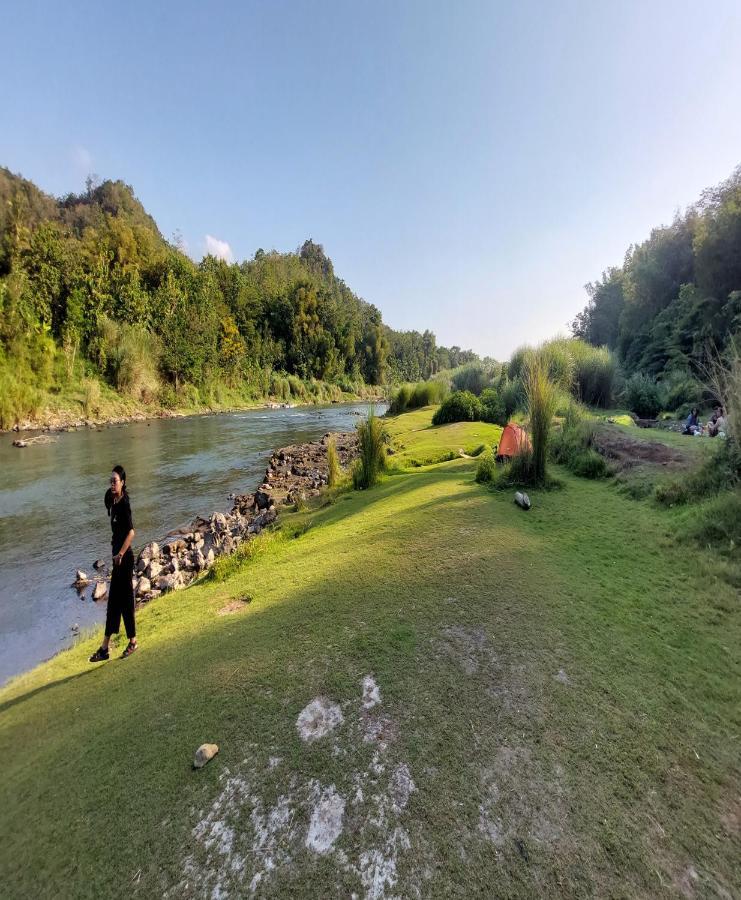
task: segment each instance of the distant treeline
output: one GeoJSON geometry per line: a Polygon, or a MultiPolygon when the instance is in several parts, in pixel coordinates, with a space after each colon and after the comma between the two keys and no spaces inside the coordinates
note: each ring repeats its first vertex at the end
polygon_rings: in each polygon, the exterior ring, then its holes
{"type": "Polygon", "coordinates": [[[120,392],[141,401],[166,400],[173,406],[184,389],[207,397],[214,384],[241,385],[256,396],[268,395],[278,376],[310,382],[317,379],[351,392],[359,385],[380,385],[392,380],[415,380],[476,358],[472,352],[438,347],[432,332],[394,332],[383,323],[379,309],[361,299],[338,277],[322,246],[308,239],[296,253],[257,250],[252,260],[231,264],[210,255],[197,264],[185,253],[177,238],[166,241],[129,186],[121,182],[89,183],[86,192],[55,199],[21,177],[0,168],[0,389],[18,394],[22,382],[46,388],[67,376],[99,376],[120,392]]]}
{"type": "Polygon", "coordinates": [[[573,333],[596,346],[605,346],[616,351],[626,374],[639,373],[660,378],[696,375],[704,370],[710,346],[722,354],[733,336],[741,333],[741,170],[740,166],[727,181],[703,194],[699,202],[677,216],[671,225],[654,229],[647,240],[628,249],[622,266],[611,268],[597,282],[587,285],[589,302],[572,324],[573,333]]]}

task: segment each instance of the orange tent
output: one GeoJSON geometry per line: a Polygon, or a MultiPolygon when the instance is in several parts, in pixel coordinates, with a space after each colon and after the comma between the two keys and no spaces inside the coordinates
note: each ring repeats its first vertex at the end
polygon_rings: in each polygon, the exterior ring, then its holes
{"type": "Polygon", "coordinates": [[[532,451],[532,446],[530,440],[527,434],[521,427],[514,423],[510,422],[504,427],[497,451],[497,459],[510,458],[524,451],[532,451]]]}

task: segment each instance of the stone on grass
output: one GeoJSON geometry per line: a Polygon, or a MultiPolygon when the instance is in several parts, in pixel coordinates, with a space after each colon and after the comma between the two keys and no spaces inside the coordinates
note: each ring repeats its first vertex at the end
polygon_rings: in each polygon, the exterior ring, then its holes
{"type": "Polygon", "coordinates": [[[199,769],[206,765],[219,751],[218,745],[209,743],[204,743],[196,750],[193,764],[193,768],[199,769]]]}

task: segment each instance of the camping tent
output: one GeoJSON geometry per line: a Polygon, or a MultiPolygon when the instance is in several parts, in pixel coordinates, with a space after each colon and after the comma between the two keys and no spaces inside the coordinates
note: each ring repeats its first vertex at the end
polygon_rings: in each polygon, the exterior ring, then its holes
{"type": "Polygon", "coordinates": [[[531,443],[527,434],[521,427],[514,423],[510,422],[504,427],[497,451],[497,459],[508,459],[524,451],[532,451],[531,443]]]}

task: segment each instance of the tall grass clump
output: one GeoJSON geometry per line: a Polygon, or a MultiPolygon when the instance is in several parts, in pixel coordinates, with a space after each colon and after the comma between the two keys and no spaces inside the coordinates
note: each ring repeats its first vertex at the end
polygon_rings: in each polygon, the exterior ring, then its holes
{"type": "Polygon", "coordinates": [[[555,413],[558,397],[557,387],[549,377],[547,359],[538,351],[528,357],[524,372],[524,384],[533,450],[532,461],[532,478],[535,483],[545,483],[549,436],[552,422],[555,413]]]}
{"type": "Polygon", "coordinates": [[[367,489],[377,484],[387,465],[386,447],[387,443],[387,435],[381,421],[371,407],[367,420],[359,422],[357,428],[360,454],[353,467],[352,474],[353,485],[356,490],[367,489]]]}
{"type": "Polygon", "coordinates": [[[726,420],[726,433],[729,439],[734,442],[737,448],[741,448],[741,338],[735,336],[729,343],[724,356],[720,355],[716,350],[712,352],[709,365],[706,371],[710,390],[723,407],[726,420]]]}
{"type": "Polygon", "coordinates": [[[120,326],[115,341],[108,351],[108,371],[117,390],[142,402],[152,402],[158,394],[159,382],[157,371],[159,357],[157,339],[142,326],[125,324],[120,326]]]}
{"type": "Polygon", "coordinates": [[[335,439],[331,438],[328,443],[327,448],[328,480],[328,486],[333,487],[337,485],[341,476],[341,470],[337,451],[335,439]]]}
{"type": "Polygon", "coordinates": [[[442,380],[432,380],[428,381],[401,385],[392,396],[389,412],[393,416],[408,410],[442,403],[448,393],[448,387],[446,382],[442,380]]]}
{"type": "Polygon", "coordinates": [[[574,359],[574,386],[576,395],[583,403],[604,408],[608,408],[613,402],[618,371],[617,361],[613,353],[606,347],[594,347],[579,339],[571,339],[568,345],[574,359]]]}

